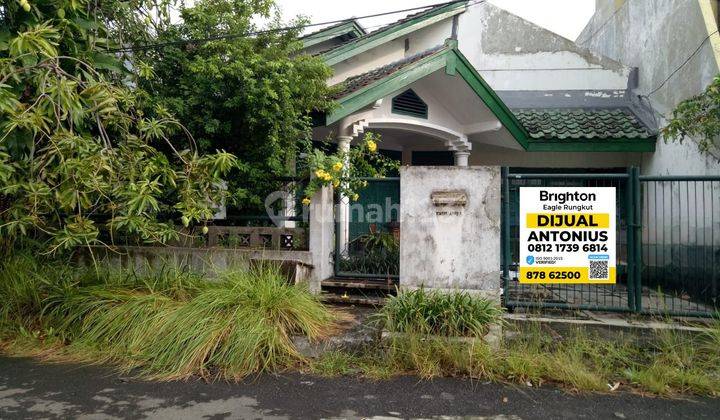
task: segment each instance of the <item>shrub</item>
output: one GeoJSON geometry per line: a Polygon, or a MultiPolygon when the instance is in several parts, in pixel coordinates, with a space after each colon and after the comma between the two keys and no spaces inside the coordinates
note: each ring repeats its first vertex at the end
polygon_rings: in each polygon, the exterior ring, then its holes
{"type": "Polygon", "coordinates": [[[144,377],[158,379],[183,379],[196,375],[211,379],[218,378],[237,380],[249,374],[284,369],[303,360],[292,343],[292,335],[303,335],[314,341],[333,329],[333,316],[317,299],[304,289],[290,285],[276,267],[260,266],[247,271],[228,271],[211,281],[192,273],[174,268],[163,268],[147,275],[124,271],[74,270],[67,266],[48,272],[33,266],[23,267],[26,277],[40,279],[23,288],[6,269],[0,277],[0,298],[13,301],[11,308],[28,308],[5,310],[1,313],[6,334],[20,339],[27,330],[41,344],[64,345],[56,354],[69,355],[73,358],[112,363],[124,372],[133,371],[144,377]]]}
{"type": "Polygon", "coordinates": [[[449,293],[437,291],[429,291],[421,288],[413,291],[402,292],[398,296],[389,298],[387,303],[376,316],[375,320],[383,327],[391,332],[412,333],[445,336],[463,336],[480,337],[485,335],[490,324],[499,322],[502,310],[496,303],[481,297],[458,291],[449,293]]]}
{"type": "Polygon", "coordinates": [[[341,271],[348,272],[381,274],[386,275],[399,275],[399,263],[400,255],[399,242],[392,233],[379,231],[356,237],[349,245],[348,252],[341,254],[339,263],[341,271]]]}

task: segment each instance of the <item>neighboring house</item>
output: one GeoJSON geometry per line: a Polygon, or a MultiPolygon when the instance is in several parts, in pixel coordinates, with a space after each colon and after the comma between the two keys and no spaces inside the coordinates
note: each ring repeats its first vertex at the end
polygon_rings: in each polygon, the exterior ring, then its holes
{"type": "MultiPolygon", "coordinates": [[[[640,94],[652,107],[659,126],[663,127],[679,102],[701,93],[720,71],[720,36],[718,32],[718,2],[714,0],[656,0],[652,1],[622,0],[596,0],[596,12],[576,41],[578,45],[638,69],[637,83],[631,93],[636,97],[640,94]]],[[[665,143],[662,139],[657,142],[655,153],[644,154],[640,163],[643,173],[657,175],[669,174],[718,175],[720,154],[716,149],[709,155],[699,153],[693,139],[687,139],[682,143],[665,143]]]]}

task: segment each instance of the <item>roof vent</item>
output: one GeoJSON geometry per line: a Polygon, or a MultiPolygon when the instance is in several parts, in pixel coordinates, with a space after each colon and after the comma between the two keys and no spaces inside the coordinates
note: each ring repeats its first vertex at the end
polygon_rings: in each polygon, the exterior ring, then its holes
{"type": "Polygon", "coordinates": [[[409,89],[398,95],[392,99],[392,113],[399,114],[427,119],[428,115],[428,105],[411,89],[409,89]]]}

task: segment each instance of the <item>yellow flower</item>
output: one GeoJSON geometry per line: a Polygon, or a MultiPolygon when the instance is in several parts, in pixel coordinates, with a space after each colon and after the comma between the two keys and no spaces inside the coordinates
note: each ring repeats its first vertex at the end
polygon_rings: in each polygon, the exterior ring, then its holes
{"type": "Polygon", "coordinates": [[[333,186],[337,188],[339,186],[340,182],[338,179],[335,179],[333,182],[333,186]]]}
{"type": "Polygon", "coordinates": [[[364,187],[367,187],[368,186],[368,182],[364,180],[363,180],[361,185],[364,187]]]}
{"type": "Polygon", "coordinates": [[[372,140],[368,140],[366,143],[367,147],[368,150],[372,153],[376,152],[377,150],[377,146],[376,142],[372,140]]]}
{"type": "Polygon", "coordinates": [[[311,202],[310,198],[305,197],[302,201],[302,204],[307,206],[307,204],[308,206],[311,202]]]}
{"type": "Polygon", "coordinates": [[[341,162],[337,162],[333,165],[332,169],[336,172],[339,172],[343,167],[343,163],[341,162]]]}
{"type": "Polygon", "coordinates": [[[354,194],[352,198],[354,200],[352,201],[357,201],[359,199],[359,195],[357,194],[358,193],[354,194]]]}
{"type": "Polygon", "coordinates": [[[31,8],[31,7],[27,0],[21,0],[20,3],[21,6],[25,12],[30,12],[31,8]]]}
{"type": "Polygon", "coordinates": [[[332,179],[332,175],[326,171],[322,169],[319,169],[315,171],[315,173],[316,177],[322,181],[329,181],[332,179]]]}

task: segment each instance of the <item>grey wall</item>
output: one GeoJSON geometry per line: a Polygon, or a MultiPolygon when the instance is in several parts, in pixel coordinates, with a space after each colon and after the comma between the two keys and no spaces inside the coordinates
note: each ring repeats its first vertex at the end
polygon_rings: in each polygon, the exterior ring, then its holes
{"type": "MultiPolygon", "coordinates": [[[[703,91],[720,69],[712,45],[718,46],[718,34],[714,34],[707,40],[708,35],[717,29],[717,23],[713,16],[703,16],[703,6],[711,14],[711,0],[596,0],[596,13],[576,41],[579,45],[627,65],[638,68],[638,87],[633,91],[636,100],[638,95],[647,95],[658,86],[700,46],[698,53],[686,64],[659,90],[650,97],[651,105],[659,112],[655,115],[661,128],[666,124],[664,116],[669,116],[678,103],[703,91]]],[[[674,143],[666,144],[661,137],[658,141],[657,152],[644,154],[642,162],[642,173],[650,174],[720,174],[720,166],[715,160],[698,152],[696,144],[691,140],[682,144],[674,143]]]]}
{"type": "Polygon", "coordinates": [[[498,167],[433,167],[412,166],[401,168],[401,218],[400,287],[411,289],[421,287],[445,290],[460,289],[481,293],[489,297],[500,299],[500,172],[498,167]],[[467,198],[466,206],[435,206],[430,198],[435,191],[463,191],[467,198]]]}

